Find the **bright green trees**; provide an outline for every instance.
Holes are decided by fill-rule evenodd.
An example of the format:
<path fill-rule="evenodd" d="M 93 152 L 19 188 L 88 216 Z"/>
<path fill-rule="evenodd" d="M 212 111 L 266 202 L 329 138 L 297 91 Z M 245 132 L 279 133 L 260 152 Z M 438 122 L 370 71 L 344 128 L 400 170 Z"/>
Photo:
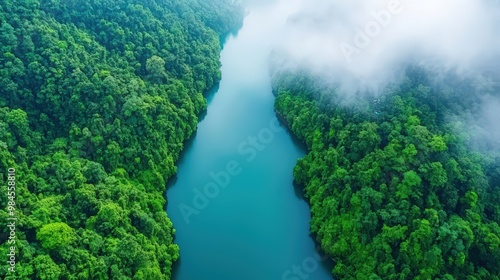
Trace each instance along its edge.
<path fill-rule="evenodd" d="M 57 223 L 52 223 L 42 226 L 38 233 L 36 235 L 37 240 L 39 240 L 43 248 L 50 250 L 52 250 L 68 246 L 74 241 L 76 241 L 75 230 L 70 227 L 65 223 L 61 222 L 55 222 Z"/>
<path fill-rule="evenodd" d="M 421 179 L 416 172 L 412 171 L 409 171 L 404 173 L 404 177 L 402 182 L 398 186 L 398 190 L 396 193 L 397 196 L 402 199 L 406 199 L 411 195 L 419 192 L 414 188 L 419 187 L 422 181 Z"/>
<path fill-rule="evenodd" d="M 55 280 L 60 279 L 61 271 L 61 270 L 57 264 L 47 255 L 40 255 L 33 260 L 33 264 L 35 272 L 35 276 L 37 279 L 50 280 Z"/>
<path fill-rule="evenodd" d="M 165 183 L 176 171 L 175 163 L 185 142 L 196 129 L 199 114 L 207 104 L 202 94 L 220 80 L 220 37 L 241 23 L 243 12 L 239 6 L 226 0 L 206 1 L 155 0 L 143 2 L 130 0 L 78 1 L 28 1 L 3 1 L 0 5 L 0 169 L 15 168 L 18 175 L 17 204 L 22 205 L 18 210 L 18 268 L 15 276 L 19 279 L 164 279 L 170 279 L 172 263 L 179 258 L 179 248 L 173 242 L 173 226 L 164 210 Z M 0 217 L 7 217 L 6 201 L 1 200 Z M 0 219 L 1 233 L 5 233 L 7 219 Z M 0 172 L 0 185 L 6 186 L 5 173 Z M 139 265 L 126 252 L 142 259 Z M 7 269 L 0 269 L 0 278 L 5 278 Z M 0 249 L 6 250 L 10 244 L 3 242 Z"/>

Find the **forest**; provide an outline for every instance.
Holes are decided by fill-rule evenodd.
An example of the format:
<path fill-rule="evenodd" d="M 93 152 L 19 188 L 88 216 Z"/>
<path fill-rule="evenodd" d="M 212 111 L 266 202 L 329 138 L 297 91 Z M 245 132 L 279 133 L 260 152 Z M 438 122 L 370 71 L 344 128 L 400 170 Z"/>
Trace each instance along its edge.
<path fill-rule="evenodd" d="M 474 91 L 471 81 L 451 76 L 440 84 L 433 83 L 431 72 L 415 67 L 408 67 L 402 83 L 389 86 L 385 92 L 377 96 L 358 94 L 346 102 L 335 86 L 318 87 L 316 77 L 306 71 L 277 73 L 273 80 L 276 98 L 275 109 L 291 129 L 308 147 L 308 154 L 298 161 L 294 169 L 294 180 L 303 188 L 312 211 L 311 230 L 323 249 L 334 261 L 333 276 L 338 279 L 500 279 L 500 168 L 499 143 L 484 144 L 482 150 L 471 143 L 470 131 L 457 131 L 447 116 L 454 112 L 460 116 L 479 114 L 480 94 L 498 94 L 498 88 L 488 87 L 481 91 Z"/>
<path fill-rule="evenodd" d="M 200 113 L 207 107 L 203 93 L 218 83 L 221 77 L 219 57 L 222 37 L 239 26 L 243 17 L 242 8 L 228 0 L 154 0 L 148 1 L 124 0 L 80 1 L 74 0 L 5 0 L 0 3 L 0 182 L 2 193 L 0 205 L 0 254 L 6 258 L 14 245 L 16 257 L 15 272 L 8 271 L 9 263 L 2 260 L 1 279 L 170 279 L 172 266 L 179 256 L 179 247 L 172 241 L 175 230 L 165 210 L 165 196 L 166 182 L 176 171 L 175 163 L 186 141 L 195 131 Z M 9 244 L 9 209 L 15 209 L 15 244 Z M 15 194 L 7 198 L 8 187 L 15 184 Z"/>

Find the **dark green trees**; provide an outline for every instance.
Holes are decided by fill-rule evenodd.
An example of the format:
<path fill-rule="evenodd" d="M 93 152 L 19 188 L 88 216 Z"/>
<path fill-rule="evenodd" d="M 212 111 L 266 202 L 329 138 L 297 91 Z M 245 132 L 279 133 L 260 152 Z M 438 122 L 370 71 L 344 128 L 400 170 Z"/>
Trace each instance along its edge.
<path fill-rule="evenodd" d="M 303 186 L 311 207 L 312 216 L 311 227 L 322 247 L 335 261 L 334 276 L 339 279 L 500 279 L 499 258 L 500 222 L 498 196 L 500 192 L 497 177 L 498 162 L 493 149 L 488 155 L 472 152 L 464 140 L 445 124 L 444 113 L 449 108 L 472 108 L 460 98 L 455 100 L 439 99 L 439 92 L 424 98 L 422 92 L 431 90 L 414 81 L 410 73 L 408 81 L 395 91 L 386 93 L 381 101 L 361 97 L 356 103 L 368 106 L 343 105 L 323 101 L 336 99 L 335 92 L 317 91 L 314 87 L 306 88 L 311 82 L 307 77 L 299 76 L 300 83 L 294 84 L 284 75 L 275 85 L 278 91 L 275 107 L 294 133 L 306 143 L 310 150 L 308 155 L 298 161 L 294 171 L 295 180 Z M 457 91 L 457 95 L 470 93 Z"/>

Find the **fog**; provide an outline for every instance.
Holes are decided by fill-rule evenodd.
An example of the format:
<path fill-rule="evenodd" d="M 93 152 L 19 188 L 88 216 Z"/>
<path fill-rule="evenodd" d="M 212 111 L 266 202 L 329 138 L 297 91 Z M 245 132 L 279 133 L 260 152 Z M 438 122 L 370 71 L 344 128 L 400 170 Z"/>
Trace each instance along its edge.
<path fill-rule="evenodd" d="M 280 39 L 276 49 L 287 57 L 282 67 L 304 67 L 330 81 L 335 81 L 342 85 L 346 93 L 368 90 L 378 92 L 389 82 L 400 77 L 402 67 L 409 63 L 415 63 L 425 67 L 434 69 L 438 66 L 440 71 L 452 70 L 465 74 L 476 72 L 484 61 L 491 62 L 491 58 L 500 54 L 500 42 L 497 30 L 500 22 L 500 15 L 496 1 L 457 0 L 353 0 L 349 1 L 333 0 L 288 1 L 295 9 L 288 9 L 288 20 L 277 35 Z"/>
<path fill-rule="evenodd" d="M 417 65 L 430 72 L 437 82 L 440 77 L 453 73 L 457 77 L 470 80 L 479 86 L 470 93 L 481 95 L 481 109 L 466 120 L 461 120 L 462 128 L 475 127 L 483 139 L 500 142 L 500 99 L 497 94 L 491 94 L 500 90 L 500 35 L 500 3 L 496 0 L 298 0 L 278 0 L 274 1 L 248 0 L 247 4 L 250 8 L 250 13 L 256 7 L 273 10 L 274 25 L 271 32 L 267 32 L 260 39 L 272 42 L 273 46 L 272 67 L 274 72 L 304 70 L 315 75 L 318 85 L 339 87 L 340 96 L 347 97 L 360 94 L 381 95 L 388 84 L 397 84 L 403 76 L 405 68 L 409 65 Z M 268 14 L 267 18 L 262 18 L 263 25 L 271 20 Z M 449 120 L 457 119 L 450 115 Z M 489 86 L 491 90 L 483 90 Z"/>

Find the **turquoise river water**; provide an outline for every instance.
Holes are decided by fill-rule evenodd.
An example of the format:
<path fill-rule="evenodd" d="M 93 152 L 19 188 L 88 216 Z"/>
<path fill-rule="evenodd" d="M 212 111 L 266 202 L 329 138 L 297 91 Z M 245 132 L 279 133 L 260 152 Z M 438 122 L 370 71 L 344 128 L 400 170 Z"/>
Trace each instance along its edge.
<path fill-rule="evenodd" d="M 230 35 L 225 42 L 221 55 L 222 69 L 222 79 L 216 92 L 209 96 L 207 113 L 200 123 L 196 134 L 188 144 L 178 163 L 178 172 L 167 190 L 167 212 L 176 230 L 175 242 L 181 247 L 181 259 L 174 265 L 173 280 L 297 280 L 308 279 L 321 280 L 332 279 L 330 272 L 332 265 L 317 248 L 313 238 L 309 233 L 310 212 L 301 190 L 293 186 L 292 170 L 297 159 L 305 155 L 305 150 L 277 120 L 273 108 L 274 99 L 268 73 L 268 56 L 271 50 L 271 42 L 265 38 L 272 35 L 273 29 L 285 20 L 273 17 L 277 9 L 286 7 L 272 7 L 263 5 L 250 11 L 237 35 Z"/>

